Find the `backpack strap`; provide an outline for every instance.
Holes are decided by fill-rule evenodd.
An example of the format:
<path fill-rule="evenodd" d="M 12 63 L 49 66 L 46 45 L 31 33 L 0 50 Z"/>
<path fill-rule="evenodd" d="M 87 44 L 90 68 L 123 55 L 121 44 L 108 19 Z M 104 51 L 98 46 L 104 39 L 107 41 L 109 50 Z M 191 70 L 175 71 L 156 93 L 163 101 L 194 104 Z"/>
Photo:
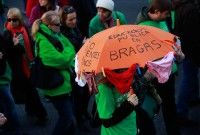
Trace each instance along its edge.
<path fill-rule="evenodd" d="M 44 36 L 49 40 L 49 43 L 50 41 L 52 45 L 60 52 L 64 51 L 63 50 L 63 46 L 59 40 L 52 36 L 51 36 L 45 32 L 40 29 L 39 30 L 38 32 Z"/>

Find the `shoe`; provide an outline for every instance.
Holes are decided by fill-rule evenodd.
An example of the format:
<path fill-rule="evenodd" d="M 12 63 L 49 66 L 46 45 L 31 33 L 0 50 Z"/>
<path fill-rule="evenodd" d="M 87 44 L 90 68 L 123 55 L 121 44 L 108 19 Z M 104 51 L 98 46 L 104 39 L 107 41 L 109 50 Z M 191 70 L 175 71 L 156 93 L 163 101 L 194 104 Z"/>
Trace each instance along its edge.
<path fill-rule="evenodd" d="M 181 117 L 177 118 L 177 125 L 181 127 L 193 127 L 198 126 L 198 122 L 195 121 L 187 118 L 188 117 Z"/>

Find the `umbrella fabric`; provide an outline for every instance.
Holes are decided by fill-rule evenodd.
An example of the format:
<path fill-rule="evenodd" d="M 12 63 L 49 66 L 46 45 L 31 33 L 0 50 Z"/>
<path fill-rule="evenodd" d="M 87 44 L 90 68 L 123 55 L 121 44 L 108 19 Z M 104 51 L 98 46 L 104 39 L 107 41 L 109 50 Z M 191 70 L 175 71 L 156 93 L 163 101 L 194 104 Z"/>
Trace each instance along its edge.
<path fill-rule="evenodd" d="M 79 73 L 86 72 L 93 72 L 97 73 L 101 72 L 103 68 L 108 68 L 112 70 L 115 69 L 125 68 L 129 68 L 132 64 L 136 63 L 140 65 L 138 66 L 144 67 L 146 62 L 161 58 L 169 52 L 173 50 L 172 46 L 174 42 L 175 35 L 169 33 L 161 30 L 157 28 L 149 26 L 133 25 L 119 25 L 121 26 L 116 26 L 105 30 L 94 35 L 89 39 L 86 42 L 82 47 L 77 54 L 77 58 L 79 66 L 78 71 Z"/>

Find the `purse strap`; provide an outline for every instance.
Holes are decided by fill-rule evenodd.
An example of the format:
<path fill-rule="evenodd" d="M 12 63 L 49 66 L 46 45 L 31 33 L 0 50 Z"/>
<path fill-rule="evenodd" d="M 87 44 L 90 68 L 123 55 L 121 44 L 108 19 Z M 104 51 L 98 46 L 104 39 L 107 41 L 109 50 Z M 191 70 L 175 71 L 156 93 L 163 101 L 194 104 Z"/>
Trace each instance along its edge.
<path fill-rule="evenodd" d="M 63 47 L 62 43 L 56 38 L 52 36 L 51 36 L 45 32 L 40 29 L 39 30 L 38 32 L 47 38 L 50 43 L 60 52 L 62 52 L 64 48 Z M 36 42 L 37 52 L 38 54 L 39 50 L 39 44 L 40 40 Z"/>

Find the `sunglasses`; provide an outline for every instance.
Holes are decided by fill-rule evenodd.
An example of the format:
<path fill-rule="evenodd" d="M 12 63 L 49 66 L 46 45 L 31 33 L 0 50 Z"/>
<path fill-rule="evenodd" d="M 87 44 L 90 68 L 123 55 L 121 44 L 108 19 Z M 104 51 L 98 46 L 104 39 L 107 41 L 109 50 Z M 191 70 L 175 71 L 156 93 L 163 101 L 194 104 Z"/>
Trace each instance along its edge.
<path fill-rule="evenodd" d="M 7 21 L 9 22 L 13 21 L 11 22 L 16 22 L 20 20 L 17 18 L 8 18 Z"/>
<path fill-rule="evenodd" d="M 72 13 L 76 11 L 72 6 L 68 6 L 70 7 L 65 7 L 63 10 L 64 13 L 67 14 Z"/>

